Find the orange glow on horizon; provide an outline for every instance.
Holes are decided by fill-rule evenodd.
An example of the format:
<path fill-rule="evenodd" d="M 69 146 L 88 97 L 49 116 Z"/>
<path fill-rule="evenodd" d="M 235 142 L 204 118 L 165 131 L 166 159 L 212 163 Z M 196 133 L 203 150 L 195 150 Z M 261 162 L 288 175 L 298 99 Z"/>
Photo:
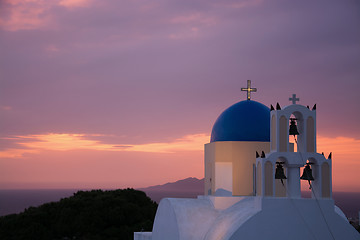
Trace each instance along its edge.
<path fill-rule="evenodd" d="M 138 144 L 110 144 L 87 138 L 105 135 L 73 134 L 63 134 L 49 133 L 51 134 L 19 136 L 7 139 L 15 141 L 17 147 L 6 149 L 0 152 L 0 161 L 6 174 L 2 176 L 1 182 L 7 182 L 8 178 L 15 179 L 15 174 L 20 174 L 18 178 L 21 179 L 25 174 L 20 171 L 25 171 L 26 183 L 35 177 L 26 172 L 33 168 L 38 168 L 35 172 L 40 171 L 39 176 L 49 176 L 48 171 L 54 171 L 52 161 L 46 159 L 56 159 L 57 170 L 61 171 L 76 182 L 79 178 L 72 168 L 78 169 L 81 173 L 84 166 L 96 169 L 104 168 L 111 172 L 106 165 L 113 164 L 119 169 L 131 169 L 130 166 L 138 166 L 136 171 L 143 167 L 154 175 L 148 176 L 137 176 L 136 181 L 144 181 L 143 186 L 147 186 L 146 182 L 163 183 L 168 181 L 172 174 L 176 177 L 185 177 L 194 176 L 203 178 L 203 154 L 204 144 L 209 142 L 210 136 L 206 134 L 191 134 L 166 142 Z M 324 152 L 326 157 L 332 151 L 333 171 L 333 191 L 359 191 L 360 185 L 356 177 L 360 168 L 360 162 L 358 158 L 360 151 L 360 140 L 346 137 L 329 138 L 318 136 L 317 141 L 317 148 L 319 153 Z M 90 175 L 83 173 L 82 182 L 86 182 L 89 176 L 95 176 L 92 169 Z M 195 165 L 190 170 L 188 164 L 183 164 L 183 160 Z M 82 166 L 78 165 L 73 166 L 75 159 L 82 162 Z M 104 171 L 101 175 L 106 179 L 108 174 Z M 163 169 L 168 169 L 169 173 L 164 174 Z M 104 161 L 99 159 L 106 159 L 110 156 L 109 160 Z M 179 171 L 177 176 L 172 171 Z M 128 176 L 122 173 L 122 177 Z M 88 157 L 93 155 L 97 158 Z M 186 159 L 180 158 L 184 155 Z M 36 182 L 41 182 L 39 178 Z"/>
<path fill-rule="evenodd" d="M 141 144 L 120 144 L 118 145 L 101 143 L 100 141 L 86 139 L 87 136 L 95 136 L 97 135 L 75 134 L 62 134 L 51 133 L 47 134 L 39 135 L 17 136 L 9 139 L 18 140 L 17 144 L 24 148 L 13 148 L 0 151 L 0 158 L 18 158 L 28 153 L 39 153 L 42 151 L 59 151 L 82 150 L 113 151 L 145 152 L 154 153 L 174 153 L 180 151 L 203 151 L 203 144 L 207 142 L 209 138 L 209 136 L 205 134 L 199 134 L 187 135 L 181 138 L 176 139 L 171 142 L 165 142 Z"/>
<path fill-rule="evenodd" d="M 145 152 L 168 153 L 174 153 L 180 151 L 203 151 L 203 145 L 209 142 L 210 136 L 206 134 L 189 134 L 168 142 L 163 142 L 140 144 L 111 144 L 101 143 L 100 141 L 85 139 L 88 137 L 99 136 L 103 136 L 105 135 L 87 134 L 65 134 L 50 133 L 48 134 L 34 135 L 16 136 L 12 138 L 5 138 L 8 139 L 17 140 L 17 144 L 23 146 L 23 148 L 15 148 L 0 152 L 0 157 L 6 157 L 5 151 L 13 152 L 17 151 L 20 153 L 21 151 L 28 152 L 38 152 L 41 150 L 66 151 L 84 149 L 104 151 L 126 151 Z M 360 155 L 360 140 L 352 138 L 344 137 L 328 138 L 330 137 L 317 137 L 317 148 L 319 153 L 323 152 L 327 153 L 332 152 L 337 155 L 351 157 Z"/>

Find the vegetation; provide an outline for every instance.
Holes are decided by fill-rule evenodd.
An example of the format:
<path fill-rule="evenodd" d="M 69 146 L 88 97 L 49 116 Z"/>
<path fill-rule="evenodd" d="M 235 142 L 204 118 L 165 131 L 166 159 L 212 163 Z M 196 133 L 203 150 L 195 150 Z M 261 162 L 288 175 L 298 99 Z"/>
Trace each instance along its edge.
<path fill-rule="evenodd" d="M 123 189 L 125 190 L 104 191 L 100 190 L 84 191 L 80 191 L 76 193 L 71 197 L 62 199 L 58 202 L 53 202 L 42 205 L 38 207 L 31 207 L 19 214 L 14 214 L 0 217 L 0 239 L 9 240 L 49 239 L 60 240 L 70 239 L 91 240 L 133 239 L 133 232 L 140 231 L 151 231 L 157 207 L 157 204 L 154 202 L 143 192 L 132 189 Z"/>

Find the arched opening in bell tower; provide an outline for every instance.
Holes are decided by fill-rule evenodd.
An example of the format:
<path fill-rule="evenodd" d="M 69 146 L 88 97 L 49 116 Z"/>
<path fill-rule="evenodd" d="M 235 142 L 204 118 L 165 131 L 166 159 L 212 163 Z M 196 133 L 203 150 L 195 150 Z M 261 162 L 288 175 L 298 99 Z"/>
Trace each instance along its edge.
<path fill-rule="evenodd" d="M 274 179 L 273 172 L 273 166 L 271 162 L 270 161 L 266 161 L 264 169 L 265 183 L 265 196 L 273 196 L 273 177 Z"/>
<path fill-rule="evenodd" d="M 287 152 L 288 133 L 288 128 L 287 119 L 285 116 L 281 116 L 279 120 L 279 151 L 282 152 Z"/>
<path fill-rule="evenodd" d="M 313 118 L 309 116 L 306 122 L 306 132 L 307 152 L 315 152 L 315 123 Z"/>

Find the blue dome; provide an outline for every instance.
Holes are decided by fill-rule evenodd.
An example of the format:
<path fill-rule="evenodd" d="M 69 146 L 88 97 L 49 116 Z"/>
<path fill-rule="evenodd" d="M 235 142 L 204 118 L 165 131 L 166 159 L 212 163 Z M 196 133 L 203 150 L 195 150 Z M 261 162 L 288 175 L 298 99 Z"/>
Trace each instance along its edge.
<path fill-rule="evenodd" d="M 211 135 L 211 142 L 220 141 L 253 141 L 270 142 L 270 109 L 264 105 L 258 102 L 250 100 L 246 100 L 237 103 L 231 106 L 224 111 L 217 119 L 213 127 Z"/>

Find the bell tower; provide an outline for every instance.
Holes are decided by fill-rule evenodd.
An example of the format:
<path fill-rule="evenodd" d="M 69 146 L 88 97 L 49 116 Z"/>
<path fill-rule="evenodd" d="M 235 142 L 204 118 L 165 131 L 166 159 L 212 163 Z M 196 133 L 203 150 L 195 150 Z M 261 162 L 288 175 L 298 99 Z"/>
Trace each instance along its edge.
<path fill-rule="evenodd" d="M 270 120 L 270 153 L 266 154 L 257 154 L 256 167 L 256 191 L 258 196 L 301 198 L 301 189 L 300 180 L 307 180 L 312 193 L 313 198 L 332 198 L 331 166 L 332 168 L 331 153 L 327 159 L 323 155 L 316 152 L 316 103 L 310 111 L 310 107 L 296 104 L 299 100 L 295 94 L 290 99 L 292 104 L 283 108 L 277 103 L 275 108 L 271 105 Z M 304 172 L 300 178 L 300 168 L 304 167 Z M 294 138 L 294 143 L 290 143 L 291 138 Z"/>

